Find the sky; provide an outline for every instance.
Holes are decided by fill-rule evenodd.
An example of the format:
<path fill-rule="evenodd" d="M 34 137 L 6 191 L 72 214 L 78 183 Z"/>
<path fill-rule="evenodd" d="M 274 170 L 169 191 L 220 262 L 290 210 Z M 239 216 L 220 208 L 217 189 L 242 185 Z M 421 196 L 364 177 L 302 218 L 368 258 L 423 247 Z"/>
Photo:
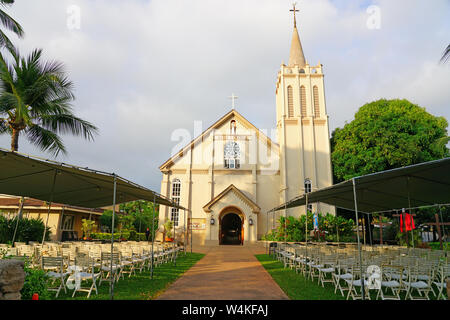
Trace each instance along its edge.
<path fill-rule="evenodd" d="M 292 0 L 76 0 L 16 0 L 14 6 L 4 9 L 23 26 L 26 35 L 22 40 L 10 34 L 10 38 L 25 56 L 35 48 L 43 48 L 45 60 L 56 60 L 64 63 L 69 78 L 74 82 L 76 99 L 73 103 L 74 114 L 98 126 L 99 134 L 92 143 L 78 137 L 62 136 L 69 153 L 55 158 L 31 145 L 22 137 L 19 141 L 19 152 L 118 174 L 143 186 L 159 192 L 162 176 L 158 167 L 168 159 L 179 142 L 173 133 L 182 128 L 194 136 L 194 124 L 201 122 L 201 128 L 206 129 L 231 109 L 231 93 L 237 94 L 236 109 L 254 125 L 269 132 L 275 128 L 275 86 L 277 73 L 282 63 L 287 63 L 293 29 Z M 297 24 L 306 60 L 311 65 L 322 64 L 324 69 L 326 106 L 329 117 L 330 132 L 354 119 L 354 115 L 363 104 L 382 98 L 390 99 L 397 98 L 406 99 L 423 107 L 431 114 L 450 119 L 450 62 L 440 65 L 439 60 L 450 39 L 450 0 L 425 0 L 303 0 L 298 2 Z M 0 139 L 0 147 L 10 149 L 10 137 L 3 135 Z"/>

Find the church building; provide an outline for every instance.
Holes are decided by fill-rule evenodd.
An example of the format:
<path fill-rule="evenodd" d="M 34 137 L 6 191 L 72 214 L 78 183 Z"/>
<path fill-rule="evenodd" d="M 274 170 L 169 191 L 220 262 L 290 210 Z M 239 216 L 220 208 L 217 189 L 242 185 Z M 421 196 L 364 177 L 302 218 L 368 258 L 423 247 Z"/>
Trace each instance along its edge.
<path fill-rule="evenodd" d="M 294 7 L 294 26 L 288 65 L 282 64 L 276 79 L 276 129 L 273 134 L 259 129 L 233 108 L 226 114 L 159 167 L 162 174 L 161 194 L 172 199 L 188 210 L 187 211 L 161 206 L 159 216 L 161 227 L 168 218 L 174 222 L 176 233 L 176 240 L 184 241 L 185 234 L 189 243 L 192 235 L 192 243 L 201 245 L 234 244 L 244 245 L 258 240 L 276 226 L 278 217 L 286 215 L 298 217 L 306 212 L 305 207 L 288 209 L 287 212 L 280 211 L 275 215 L 266 213 L 271 209 L 295 197 L 311 191 L 332 185 L 332 176 L 330 152 L 330 136 L 325 97 L 323 68 L 321 64 L 314 66 L 309 65 L 305 58 L 296 24 Z M 309 209 L 315 212 L 335 214 L 335 208 L 323 203 L 312 203 Z"/>

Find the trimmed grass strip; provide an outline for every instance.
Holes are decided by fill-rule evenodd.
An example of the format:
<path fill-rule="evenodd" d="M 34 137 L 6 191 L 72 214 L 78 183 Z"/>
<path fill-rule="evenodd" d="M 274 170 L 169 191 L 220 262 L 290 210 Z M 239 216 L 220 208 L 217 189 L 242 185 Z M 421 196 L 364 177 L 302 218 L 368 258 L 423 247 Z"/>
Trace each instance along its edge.
<path fill-rule="evenodd" d="M 288 297 L 293 300 L 344 300 L 346 299 L 339 294 L 335 294 L 333 285 L 326 283 L 324 287 L 317 283 L 317 278 L 314 282 L 306 278 L 300 273 L 296 273 L 294 269 L 284 268 L 283 263 L 273 259 L 272 257 L 266 254 L 261 254 L 259 255 L 255 255 L 256 257 Z"/>
<path fill-rule="evenodd" d="M 153 279 L 150 279 L 150 271 L 146 270 L 141 273 L 138 272 L 129 279 L 127 274 L 114 285 L 114 300 L 152 300 L 156 298 L 174 282 L 202 258 L 204 257 L 204 254 L 196 253 L 188 253 L 185 255 L 181 252 L 176 261 L 176 266 L 171 262 L 163 264 L 154 269 Z M 57 299 L 53 298 L 55 300 L 110 300 L 109 286 L 109 282 L 103 282 L 99 287 L 97 283 L 98 292 L 97 296 L 94 291 L 89 299 L 86 298 L 87 293 L 78 291 L 73 299 L 72 296 L 73 290 L 68 290 L 66 295 L 63 289 Z M 90 286 L 92 282 L 82 282 L 82 287 Z"/>

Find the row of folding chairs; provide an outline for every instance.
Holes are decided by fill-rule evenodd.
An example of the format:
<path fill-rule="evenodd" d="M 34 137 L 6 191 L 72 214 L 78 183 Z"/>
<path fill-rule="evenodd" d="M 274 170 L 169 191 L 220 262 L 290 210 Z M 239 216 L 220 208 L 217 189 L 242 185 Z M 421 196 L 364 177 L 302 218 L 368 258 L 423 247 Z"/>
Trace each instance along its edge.
<path fill-rule="evenodd" d="M 56 291 L 56 298 L 63 289 L 67 294 L 67 280 L 71 283 L 78 279 L 80 283 L 91 280 L 91 287 L 74 286 L 72 297 L 78 292 L 83 291 L 87 292 L 89 298 L 94 290 L 97 295 L 97 281 L 99 286 L 104 282 L 117 282 L 125 276 L 131 277 L 137 273 L 176 260 L 180 247 L 169 244 L 156 244 L 152 247 L 150 243 L 130 243 L 115 244 L 112 253 L 110 245 L 97 244 L 82 246 L 78 245 L 58 246 L 56 250 L 40 246 L 30 246 L 24 250 L 24 246 L 12 248 L 9 255 L 10 258 L 21 259 L 28 262 L 31 267 L 40 268 L 46 271 L 49 277 L 49 291 Z"/>
<path fill-rule="evenodd" d="M 333 284 L 335 288 L 335 294 L 338 290 L 344 297 L 355 299 L 361 298 L 363 283 L 365 288 L 365 297 L 370 299 L 368 286 L 371 275 L 366 272 L 369 266 L 376 266 L 380 267 L 379 280 L 379 287 L 377 294 L 377 299 L 400 299 L 400 292 L 405 291 L 405 299 L 430 299 L 430 292 L 438 299 L 445 299 L 446 280 L 450 275 L 448 271 L 448 258 L 445 251 L 431 253 L 425 249 L 408 250 L 408 248 L 364 247 L 360 258 L 357 248 L 353 246 L 343 248 L 327 246 L 278 243 L 274 248 L 273 253 L 274 257 L 284 264 L 285 268 L 289 267 L 297 272 L 301 272 L 305 277 L 323 286 L 327 282 Z M 395 270 L 399 269 L 403 270 L 400 279 Z M 362 277 L 360 260 L 362 260 Z"/>

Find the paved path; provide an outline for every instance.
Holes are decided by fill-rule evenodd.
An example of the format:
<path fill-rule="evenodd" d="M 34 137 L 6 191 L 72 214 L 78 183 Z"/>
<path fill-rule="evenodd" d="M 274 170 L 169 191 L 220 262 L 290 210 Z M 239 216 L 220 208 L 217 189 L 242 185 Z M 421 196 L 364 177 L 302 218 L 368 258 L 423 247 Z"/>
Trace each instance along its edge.
<path fill-rule="evenodd" d="M 272 300 L 289 299 L 267 272 L 254 255 L 256 253 L 265 253 L 264 249 L 236 246 L 214 246 L 210 247 L 196 248 L 192 252 L 201 252 L 207 254 L 182 276 L 177 280 L 162 294 L 157 298 L 161 300 Z"/>

